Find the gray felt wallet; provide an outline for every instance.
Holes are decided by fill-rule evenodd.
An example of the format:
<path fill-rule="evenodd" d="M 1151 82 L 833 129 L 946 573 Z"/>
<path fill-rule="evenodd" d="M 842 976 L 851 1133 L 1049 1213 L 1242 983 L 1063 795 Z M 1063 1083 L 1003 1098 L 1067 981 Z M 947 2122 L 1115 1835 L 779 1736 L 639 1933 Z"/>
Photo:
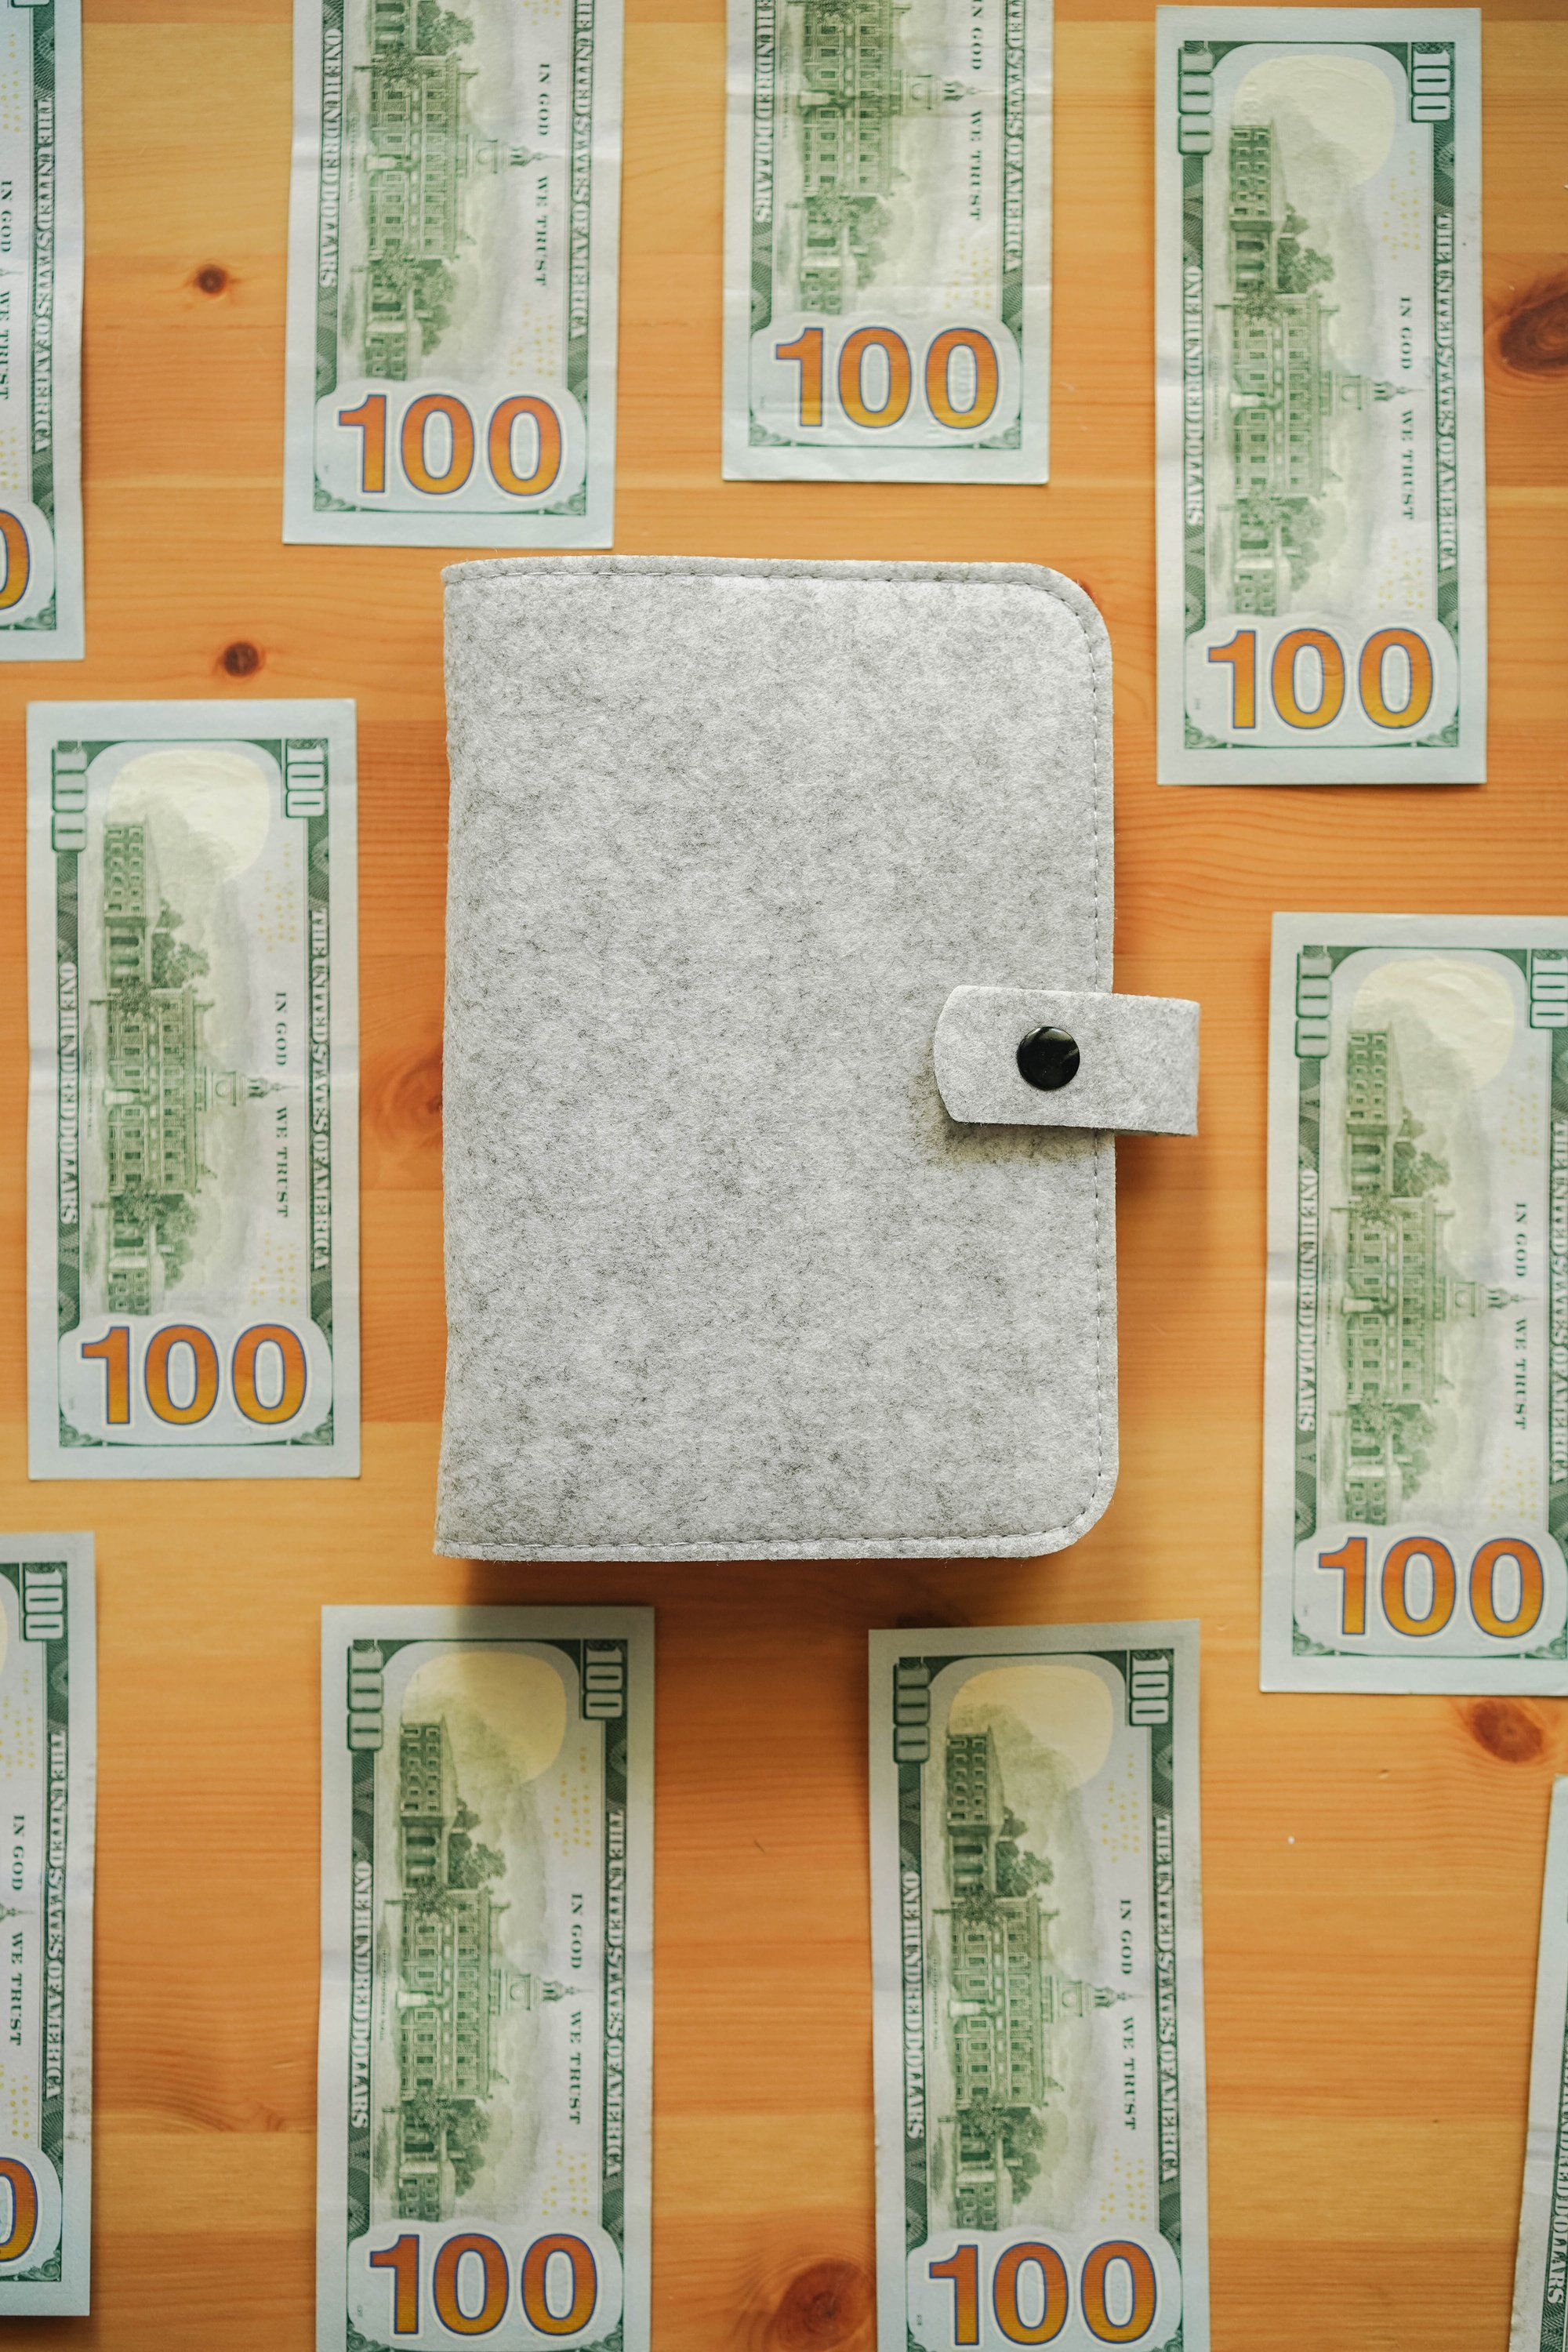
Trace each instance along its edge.
<path fill-rule="evenodd" d="M 589 558 L 469 562 L 446 575 L 451 797 L 445 1086 L 447 1360 L 437 1548 L 498 1559 L 636 1559 L 1031 1556 L 1069 1544 L 1103 1511 L 1117 1475 L 1114 1131 L 1194 1129 L 1197 1006 L 1110 994 L 1112 860 L 1110 652 L 1102 621 L 1082 591 L 1046 569 Z"/>

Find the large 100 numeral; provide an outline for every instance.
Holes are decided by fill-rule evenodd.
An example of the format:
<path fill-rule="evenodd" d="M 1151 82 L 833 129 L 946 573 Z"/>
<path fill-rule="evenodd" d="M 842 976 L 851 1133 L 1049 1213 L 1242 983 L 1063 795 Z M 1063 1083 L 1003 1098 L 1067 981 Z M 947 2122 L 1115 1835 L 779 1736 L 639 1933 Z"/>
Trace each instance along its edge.
<path fill-rule="evenodd" d="M 10 2219 L 4 2238 L 0 2240 L 0 2264 L 17 2261 L 32 2245 L 38 2228 L 40 2202 L 37 2184 L 29 2168 L 16 2158 L 0 2158 L 0 2180 L 9 2198 Z"/>
<path fill-rule="evenodd" d="M 1385 1553 L 1375 1585 L 1384 1617 L 1392 1631 L 1409 1637 L 1431 1638 L 1444 1631 L 1455 1615 L 1460 1584 L 1449 1548 L 1432 1537 L 1414 1536 L 1397 1539 Z M 1480 1546 L 1470 1565 L 1466 1589 L 1469 1619 L 1483 1634 L 1499 1641 L 1518 1639 L 1534 1630 L 1545 1604 L 1545 1577 L 1540 1556 L 1531 1544 L 1518 1538 L 1497 1538 Z M 1367 1538 L 1357 1536 L 1336 1551 L 1321 1553 L 1317 1566 L 1342 1577 L 1340 1633 L 1348 1639 L 1364 1636 L 1368 1629 L 1369 1565 Z M 1512 1563 L 1520 1587 L 1517 1606 L 1505 1617 L 1498 1604 L 1498 1571 L 1505 1560 Z M 1424 1564 L 1430 1585 L 1430 1600 L 1418 1611 L 1411 1607 L 1410 1571 L 1418 1562 Z"/>
<path fill-rule="evenodd" d="M 431 496 L 451 496 L 464 488 L 474 471 L 479 437 L 474 416 L 466 402 L 454 394 L 436 393 L 416 397 L 405 412 L 396 438 L 396 457 L 404 478 L 411 488 Z M 550 401 L 531 394 L 504 398 L 490 414 L 484 437 L 485 457 L 491 480 L 506 496 L 521 499 L 538 496 L 551 488 L 561 469 L 564 440 L 559 415 Z M 389 446 L 387 394 L 375 393 L 354 408 L 338 411 L 338 423 L 361 434 L 359 491 L 367 498 L 384 494 L 388 488 Z M 516 460 L 519 428 L 531 434 L 531 470 L 522 471 Z M 432 465 L 432 425 L 445 425 L 445 462 Z"/>
<path fill-rule="evenodd" d="M 1292 729 L 1310 730 L 1329 725 L 1340 715 L 1346 697 L 1347 667 L 1345 654 L 1334 635 L 1315 627 L 1294 628 L 1279 639 L 1269 665 L 1268 686 L 1273 711 Z M 1384 729 L 1408 729 L 1425 718 L 1434 693 L 1435 667 L 1426 638 L 1405 627 L 1379 629 L 1364 643 L 1355 669 L 1360 707 L 1374 724 Z M 1238 731 L 1256 728 L 1258 706 L 1257 631 L 1240 628 L 1226 644 L 1208 648 L 1208 663 L 1229 666 L 1232 673 L 1232 724 Z M 1299 696 L 1299 667 L 1303 655 L 1317 656 L 1320 681 L 1316 702 L 1303 702 Z M 1405 701 L 1392 704 L 1386 697 L 1389 658 L 1402 654 L 1407 666 Z"/>
<path fill-rule="evenodd" d="M 1037 2346 L 1051 2343 L 1065 2327 L 1071 2309 L 1072 2288 L 1066 2264 L 1058 2250 L 1043 2242 L 1010 2244 L 997 2256 L 988 2286 L 998 2329 L 1009 2344 Z M 1114 2240 L 1094 2248 L 1084 2260 L 1078 2281 L 1078 2304 L 1085 2326 L 1098 2343 L 1132 2345 L 1147 2335 L 1156 2317 L 1158 2289 L 1153 2264 L 1144 2248 L 1134 2241 Z M 952 2284 L 953 2347 L 977 2347 L 983 2342 L 981 2247 L 963 2242 L 949 2258 L 928 2266 L 931 2280 Z M 1026 2298 L 1037 2315 L 1026 2319 L 1022 2307 Z M 1113 2301 L 1121 2314 L 1113 2316 Z"/>
<path fill-rule="evenodd" d="M 148 1405 L 158 1419 L 172 1425 L 190 1425 L 209 1416 L 221 1392 L 221 1366 L 212 1337 L 198 1325 L 177 1324 L 162 1327 L 148 1338 L 141 1373 Z M 234 1401 L 246 1420 L 271 1427 L 293 1419 L 303 1405 L 309 1382 L 305 1349 L 295 1332 L 281 1325 L 260 1324 L 245 1330 L 236 1343 L 229 1369 Z M 82 1359 L 105 1366 L 105 1422 L 111 1426 L 129 1424 L 132 1417 L 132 1336 L 129 1325 L 113 1325 L 96 1341 L 81 1345 Z M 259 1372 L 263 1360 L 270 1362 L 277 1375 L 278 1394 L 269 1403 L 262 1398 Z M 176 1360 L 188 1368 L 190 1394 L 184 1403 L 174 1398 L 172 1375 Z"/>
<path fill-rule="evenodd" d="M 463 2231 L 447 2238 L 437 2250 L 430 2273 L 430 2299 L 437 2320 L 455 2336 L 470 2336 L 491 2333 L 507 2315 L 511 2296 L 511 2276 L 506 2252 L 496 2239 L 479 2231 Z M 598 2296 L 597 2270 L 591 2249 L 579 2238 L 563 2232 L 540 2237 L 528 2247 L 518 2272 L 518 2290 L 523 2315 L 533 2329 L 549 2337 L 578 2333 L 592 2319 Z M 369 2267 L 392 2273 L 392 2331 L 395 2336 L 417 2336 L 425 2323 L 421 2241 L 411 2232 L 368 2256 Z M 562 2290 L 569 2284 L 569 2301 Z"/>
<path fill-rule="evenodd" d="M 847 422 L 862 428 L 886 430 L 899 424 L 910 410 L 916 375 L 909 346 L 903 336 L 889 327 L 867 325 L 848 334 L 840 350 L 834 379 L 838 407 Z M 987 422 L 997 404 L 1001 373 L 995 348 L 989 335 L 977 328 L 953 328 L 936 334 L 926 351 L 921 373 L 926 405 L 936 424 L 953 431 L 973 429 Z M 827 393 L 825 330 L 810 326 L 795 341 L 774 345 L 774 357 L 799 366 L 797 421 L 802 429 L 823 427 Z M 872 354 L 881 354 L 887 381 L 879 400 L 868 399 L 866 366 Z M 954 401 L 954 362 L 966 357 L 973 373 L 967 403 L 961 406 Z"/>
<path fill-rule="evenodd" d="M 7 509 L 0 509 L 0 549 L 4 555 L 4 578 L 0 584 L 0 612 L 5 612 L 21 601 L 28 587 L 32 570 L 31 548 L 25 526 L 16 515 Z"/>

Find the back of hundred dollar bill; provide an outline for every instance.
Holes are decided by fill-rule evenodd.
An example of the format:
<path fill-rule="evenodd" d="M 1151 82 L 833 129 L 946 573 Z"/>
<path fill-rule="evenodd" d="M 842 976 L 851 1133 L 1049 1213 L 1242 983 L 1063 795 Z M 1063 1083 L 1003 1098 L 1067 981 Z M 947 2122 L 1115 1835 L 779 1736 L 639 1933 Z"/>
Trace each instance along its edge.
<path fill-rule="evenodd" d="M 91 1996 L 96 1764 L 95 1601 L 92 1536 L 80 1534 L 0 1535 L 0 1821 L 6 1824 L 3 1951 L 0 1973 L 7 2027 L 0 2050 L 0 2316 L 85 2315 L 89 2309 L 92 2043 Z"/>
<path fill-rule="evenodd" d="M 731 478 L 1026 483 L 1047 478 L 1049 381 L 1052 0 L 923 0 L 846 9 L 830 0 L 728 0 L 723 472 Z"/>
<path fill-rule="evenodd" d="M 1262 1658 L 1263 1687 L 1389 1692 L 1568 1692 L 1568 920 L 1558 918 L 1294 914 L 1276 917 L 1269 1036 L 1268 1258 Z"/>
<path fill-rule="evenodd" d="M 1479 259 L 1479 23 L 1475 10 L 1178 7 L 1159 10 L 1156 113 L 1159 591 L 1159 773 L 1162 782 L 1192 783 L 1461 782 L 1485 779 L 1486 619 Z"/>
<path fill-rule="evenodd" d="M 878 2179 L 879 2343 L 882 2352 L 1004 2352 L 1023 2342 L 1088 2352 L 1109 2341 L 1205 2352 L 1208 2343 L 1205 2095 L 1199 1887 L 1196 1626 L 1144 1624 L 879 1632 L 870 1634 L 871 1836 Z"/>
<path fill-rule="evenodd" d="M 295 0 L 295 119 L 290 203 L 284 538 L 289 541 L 528 548 L 609 546 L 613 529 L 623 0 Z"/>
<path fill-rule="evenodd" d="M 34 1478 L 356 1476 L 359 1467 L 355 741 L 352 703 L 278 701 L 33 704 L 28 718 L 29 1190 L 28 1194 L 29 1470 Z"/>
<path fill-rule="evenodd" d="M 80 0 L 26 0 L 0 10 L 0 660 L 79 659 L 84 654 L 84 601 L 80 478 L 79 383 L 83 260 Z"/>
<path fill-rule="evenodd" d="M 552 2345 L 647 2352 L 648 2312 L 653 1613 L 637 1609 L 356 1609 L 323 1612 L 322 1937 L 318 2183 L 318 2352 L 422 2351 L 480 2334 L 497 2352 L 528 2352 Z"/>
<path fill-rule="evenodd" d="M 1542 1898 L 1528 2110 L 1528 2128 L 1509 2352 L 1563 2352 L 1568 2327 L 1568 1778 L 1552 1784 Z"/>

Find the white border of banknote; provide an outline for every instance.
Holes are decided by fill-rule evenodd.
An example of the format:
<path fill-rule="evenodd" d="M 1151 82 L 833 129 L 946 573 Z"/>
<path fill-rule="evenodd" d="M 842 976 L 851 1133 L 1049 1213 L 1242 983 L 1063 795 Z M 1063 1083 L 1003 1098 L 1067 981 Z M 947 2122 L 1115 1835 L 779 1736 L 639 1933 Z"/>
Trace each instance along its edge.
<path fill-rule="evenodd" d="M 61 2193 L 60 2275 L 56 2279 L 0 2278 L 0 2320 L 20 2315 L 83 2315 L 90 2309 L 92 2120 L 92 1990 L 97 1731 L 94 1539 L 90 1533 L 30 1533 L 0 1536 L 0 1563 L 23 1566 L 63 1564 L 66 1570 L 65 1656 L 67 1663 L 64 1868 L 57 1891 L 47 1891 L 51 1952 L 57 1937 L 63 1950 L 58 2002 L 40 2000 L 40 2031 L 47 2044 L 51 2008 L 62 2046 L 60 2138 Z M 51 1674 L 50 1704 L 59 1696 Z M 52 1777 L 48 1813 L 54 1813 Z"/>
<path fill-rule="evenodd" d="M 1156 81 L 1156 367 L 1158 578 L 1158 773 L 1161 783 L 1193 784 L 1454 783 L 1483 782 L 1486 772 L 1487 639 L 1484 430 L 1480 293 L 1480 16 L 1475 8 L 1374 9 L 1163 6 L 1158 9 Z M 1348 42 L 1363 46 L 1425 39 L 1454 43 L 1457 67 L 1452 258 L 1453 461 L 1435 504 L 1451 496 L 1455 511 L 1458 582 L 1454 623 L 1460 646 L 1457 712 L 1439 738 L 1333 750 L 1312 732 L 1296 748 L 1266 749 L 1202 739 L 1189 725 L 1185 706 L 1186 460 L 1182 191 L 1175 62 L 1183 41 L 1205 37 L 1239 46 Z M 1300 618 L 1310 627 L 1324 617 L 1307 608 Z M 1443 442 L 1439 403 L 1434 446 Z"/>
<path fill-rule="evenodd" d="M 1004 146 L 1016 177 L 1022 220 L 1021 258 L 1012 276 L 1020 400 L 1018 419 L 999 443 L 972 441 L 949 447 L 879 446 L 873 432 L 850 446 L 812 447 L 780 441 L 753 423 L 751 390 L 754 247 L 757 220 L 772 221 L 773 174 L 771 161 L 759 172 L 756 163 L 755 56 L 762 42 L 780 40 L 783 0 L 728 0 L 724 231 L 723 477 L 728 479 L 1043 483 L 1048 477 L 1051 336 L 1053 0 L 992 0 L 1004 18 L 1007 48 L 1016 50 L 1016 130 L 1008 131 Z M 847 316 L 857 327 L 874 321 L 875 305 Z M 950 299 L 951 324 L 972 324 Z M 752 184 L 767 192 L 763 212 Z"/>
<path fill-rule="evenodd" d="M 1113 1624 L 906 1628 L 868 1633 L 870 1862 L 878 2239 L 878 2344 L 881 2352 L 919 2352 L 907 2308 L 907 2141 L 897 2122 L 906 2112 L 905 2046 L 911 2029 L 904 1992 L 905 1943 L 900 1838 L 901 1764 L 894 1760 L 895 1707 L 891 1679 L 899 1658 L 953 1661 L 991 1656 L 1050 1658 L 1169 1649 L 1173 1656 L 1171 1771 L 1175 1885 L 1170 1945 L 1174 1982 L 1165 1987 L 1177 2039 L 1176 2114 L 1179 2120 L 1180 2310 L 1174 2336 L 1159 2338 L 1187 2352 L 1207 2352 L 1209 2331 L 1206 2088 L 1203 1979 L 1201 1796 L 1199 1748 L 1200 1627 L 1196 1620 Z M 1087 2341 L 1080 2319 L 1069 2326 L 1072 2342 Z M 901 1699 L 896 1722 L 906 1721 Z"/>
<path fill-rule="evenodd" d="M 13 371 L 25 373 L 28 394 L 36 398 L 41 383 L 48 412 L 47 457 L 41 460 L 36 423 L 30 435 L 34 454 L 32 481 L 9 485 L 38 514 L 43 488 L 53 510 L 43 519 L 52 547 L 54 622 L 44 626 L 35 618 L 8 627 L 0 620 L 0 661 L 79 659 L 85 652 L 84 589 L 80 476 L 80 364 L 83 257 L 80 0 L 33 0 L 16 11 L 37 49 L 53 44 L 52 138 L 46 162 L 37 152 L 38 109 L 33 108 L 34 180 L 30 207 L 35 222 L 26 277 L 28 315 L 19 325 L 13 311 L 11 334 L 26 343 L 26 360 L 12 359 Z M 40 303 L 35 283 L 45 236 L 40 215 L 48 215 L 49 300 Z M 46 355 L 41 362 L 37 350 L 40 322 L 46 330 Z"/>
<path fill-rule="evenodd" d="M 319 485 L 315 448 L 318 331 L 320 184 L 323 149 L 323 44 L 326 17 L 374 0 L 295 0 L 292 150 L 288 279 L 283 539 L 286 542 L 509 549 L 595 549 L 613 544 L 616 467 L 624 0 L 572 0 L 571 28 L 575 47 L 591 51 L 588 139 L 573 131 L 572 279 L 581 284 L 584 317 L 570 339 L 587 347 L 582 401 L 588 418 L 585 479 L 568 502 L 581 510 L 464 507 L 444 509 L 435 498 L 428 511 L 348 508 Z M 342 147 L 341 118 L 328 141 L 336 176 Z M 584 76 L 572 77 L 572 103 L 575 109 Z M 519 393 L 546 392 L 549 385 L 522 382 Z"/>
<path fill-rule="evenodd" d="M 27 957 L 29 1001 L 28 1180 L 28 1474 L 32 1479 L 357 1477 L 361 1449 L 358 1104 L 359 1100 L 356 706 L 346 699 L 281 699 L 274 701 L 34 702 L 27 713 Z M 326 742 L 331 761 L 326 835 L 329 852 L 328 1157 L 331 1172 L 331 1433 L 330 1441 L 259 1436 L 254 1444 L 156 1446 L 61 1442 L 58 1371 L 59 1271 L 56 1197 L 62 1062 L 59 1047 L 59 885 L 51 834 L 51 753 L 63 740 L 162 743 L 273 741 L 290 735 Z M 301 947 L 301 965 L 309 986 L 309 954 Z"/>
<path fill-rule="evenodd" d="M 1298 1625 L 1296 1591 L 1297 1510 L 1296 1481 L 1300 1104 L 1300 1062 L 1296 1050 L 1296 960 L 1300 950 L 1321 941 L 1332 948 L 1568 950 L 1568 918 L 1280 913 L 1274 916 L 1269 1014 L 1268 1222 L 1260 1685 L 1265 1690 L 1357 1691 L 1371 1693 L 1568 1694 L 1568 1643 L 1558 1642 L 1561 1656 L 1421 1654 L 1410 1646 L 1383 1656 L 1328 1653 Z M 1563 1115 L 1547 1101 L 1541 1111 L 1558 1129 Z M 1568 1029 L 1549 1031 L 1568 1045 Z"/>
<path fill-rule="evenodd" d="M 321 1858 L 321 1968 L 318 2066 L 316 2342 L 319 2352 L 342 2352 L 353 2332 L 348 2326 L 344 2173 L 348 2162 L 347 2099 L 349 1983 L 328 1973 L 330 1959 L 349 1962 L 353 1936 L 348 1834 L 353 1778 L 345 1730 L 347 1653 L 353 1641 L 468 1643 L 618 1640 L 627 1644 L 625 1946 L 624 2205 L 621 2315 L 613 2335 L 622 2352 L 648 2352 L 651 2242 L 655 1614 L 651 1609 L 584 1606 L 389 1607 L 356 1605 L 322 1610 Z"/>
<path fill-rule="evenodd" d="M 1568 2129 L 1568 1778 L 1552 1782 L 1543 1879 L 1531 2046 L 1527 2133 L 1509 2352 L 1563 2352 L 1568 2327 L 1565 2262 L 1568 2258 L 1568 2171 L 1564 2165 L 1565 2133 Z"/>

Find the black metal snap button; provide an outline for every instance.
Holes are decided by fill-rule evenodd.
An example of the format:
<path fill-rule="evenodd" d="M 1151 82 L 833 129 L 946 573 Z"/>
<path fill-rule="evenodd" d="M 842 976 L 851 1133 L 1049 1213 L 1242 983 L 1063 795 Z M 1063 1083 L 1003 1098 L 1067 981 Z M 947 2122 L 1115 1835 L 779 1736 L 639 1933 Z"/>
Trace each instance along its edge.
<path fill-rule="evenodd" d="M 1069 1033 L 1057 1026 L 1037 1027 L 1024 1038 L 1016 1049 L 1016 1064 L 1021 1076 L 1030 1087 L 1042 1091 L 1056 1091 L 1068 1085 L 1079 1071 L 1080 1057 L 1078 1043 Z"/>

